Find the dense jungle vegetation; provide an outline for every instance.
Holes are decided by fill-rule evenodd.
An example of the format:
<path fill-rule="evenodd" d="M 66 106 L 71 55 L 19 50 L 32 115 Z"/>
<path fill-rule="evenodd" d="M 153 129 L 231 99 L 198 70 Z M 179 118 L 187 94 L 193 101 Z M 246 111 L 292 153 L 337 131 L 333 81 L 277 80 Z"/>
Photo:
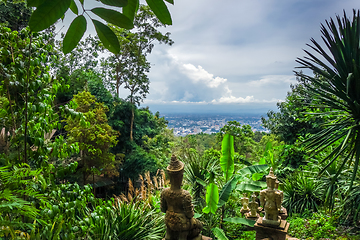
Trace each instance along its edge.
<path fill-rule="evenodd" d="M 359 239 L 360 211 L 360 179 L 358 167 L 360 156 L 360 15 L 355 10 L 351 19 L 345 15 L 329 21 L 321 29 L 327 50 L 313 40 L 306 58 L 298 59 L 299 67 L 313 70 L 312 76 L 297 70 L 297 84 L 292 86 L 284 102 L 278 103 L 278 112 L 269 111 L 262 120 L 269 133 L 253 132 L 250 126 L 233 121 L 226 124 L 218 134 L 203 134 L 175 137 L 163 117 L 139 105 L 149 92 L 149 77 L 150 65 L 147 58 L 157 43 L 173 45 L 170 33 L 162 33 L 161 28 L 172 23 L 164 1 L 147 1 L 147 5 L 139 5 L 137 0 L 121 1 L 100 0 L 104 4 L 123 8 L 122 13 L 99 8 L 90 10 L 106 21 L 109 25 L 93 20 L 98 36 L 90 36 L 81 42 L 87 23 L 74 1 L 67 0 L 61 1 L 9 1 L 0 1 L 0 239 L 162 239 L 165 233 L 164 214 L 160 212 L 160 193 L 162 188 L 169 186 L 165 170 L 173 153 L 185 164 L 184 187 L 192 194 L 197 218 L 204 222 L 203 234 L 218 239 L 254 239 L 255 233 L 245 227 L 254 225 L 241 214 L 241 198 L 266 188 L 265 177 L 272 166 L 280 182 L 280 188 L 284 193 L 283 205 L 289 213 L 290 235 L 302 239 Z M 67 33 L 56 41 L 53 24 L 69 9 L 78 15 L 71 24 Z M 120 93 L 121 86 L 129 91 L 128 97 Z M 109 50 L 110 54 L 103 58 L 101 53 Z M 319 54 L 325 61 L 319 61 Z"/>

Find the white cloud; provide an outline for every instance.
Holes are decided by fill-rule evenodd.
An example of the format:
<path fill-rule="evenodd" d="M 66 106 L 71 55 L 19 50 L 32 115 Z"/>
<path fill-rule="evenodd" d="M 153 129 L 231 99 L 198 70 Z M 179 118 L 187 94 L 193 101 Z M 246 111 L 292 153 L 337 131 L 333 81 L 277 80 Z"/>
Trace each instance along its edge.
<path fill-rule="evenodd" d="M 180 67 L 180 71 L 190 79 L 194 81 L 195 83 L 197 82 L 201 82 L 205 84 L 207 86 L 211 88 L 216 88 L 227 81 L 227 79 L 219 77 L 214 77 L 214 75 L 208 72 L 200 66 L 196 67 L 192 64 L 188 63 L 189 64 L 182 64 Z"/>
<path fill-rule="evenodd" d="M 287 85 L 294 84 L 296 83 L 296 79 L 295 76 L 291 75 L 266 75 L 268 76 L 264 76 L 259 80 L 250 81 L 248 84 L 253 87 L 263 87 L 271 85 L 285 84 Z"/>

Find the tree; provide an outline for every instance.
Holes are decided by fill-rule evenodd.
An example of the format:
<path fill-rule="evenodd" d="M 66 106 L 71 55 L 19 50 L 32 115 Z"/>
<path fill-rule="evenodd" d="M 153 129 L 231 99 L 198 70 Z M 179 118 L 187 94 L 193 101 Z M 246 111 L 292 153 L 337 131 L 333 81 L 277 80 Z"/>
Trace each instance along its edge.
<path fill-rule="evenodd" d="M 326 117 L 330 115 L 332 116 L 326 124 L 323 130 L 313 135 L 305 142 L 308 149 L 317 152 L 321 151 L 339 140 L 340 144 L 323 160 L 331 159 L 328 163 L 320 172 L 321 175 L 340 155 L 344 155 L 344 159 L 338 171 L 334 176 L 335 180 L 347 163 L 354 165 L 349 191 L 357 174 L 360 157 L 360 51 L 360 18 L 359 13 L 354 10 L 352 20 L 347 17 L 344 11 L 344 17 L 336 16 L 336 21 L 330 18 L 330 21 L 326 21 L 326 26 L 321 25 L 322 38 L 327 49 L 323 49 L 320 44 L 311 38 L 312 45 L 308 45 L 315 53 L 305 50 L 306 57 L 296 59 L 301 68 L 306 68 L 311 70 L 320 77 L 312 76 L 299 72 L 295 73 L 300 77 L 306 79 L 310 84 L 306 84 L 308 96 L 313 97 L 317 100 L 309 103 L 310 107 L 315 110 L 315 114 Z"/>
<path fill-rule="evenodd" d="M 86 30 L 87 24 L 86 18 L 84 16 L 85 13 L 90 16 L 87 12 L 91 11 L 91 12 L 99 17 L 106 22 L 114 24 L 119 27 L 128 29 L 132 29 L 134 19 L 139 7 L 139 0 L 124 0 L 118 1 L 100 0 L 104 5 L 122 8 L 122 13 L 112 9 L 99 8 L 95 8 L 88 10 L 84 8 L 84 0 L 78 0 L 83 12 L 80 12 L 74 0 L 45 0 L 41 1 L 31 0 L 26 0 L 28 7 L 36 7 L 36 10 L 32 14 L 29 23 L 30 28 L 32 32 L 38 32 L 50 27 L 52 25 L 63 16 L 69 8 L 77 16 L 70 25 L 63 42 L 63 51 L 65 54 L 71 52 L 76 46 L 81 39 Z M 108 26 L 97 20 L 91 18 L 92 22 L 101 41 L 106 49 L 115 54 L 120 51 L 120 45 L 118 40 L 115 35 Z M 162 0 L 155 1 L 147 0 L 149 6 L 157 17 L 163 24 L 170 25 L 172 24 L 171 16 L 164 1 Z M 170 3 L 174 4 L 173 0 L 165 0 Z"/>
<path fill-rule="evenodd" d="M 0 23 L 4 23 L 6 27 L 8 27 L 13 31 L 19 31 L 27 26 L 29 21 L 32 10 L 31 8 L 26 6 L 27 5 L 23 2 L 19 2 L 11 0 L 6 1 L 8 2 L 0 2 Z"/>
<path fill-rule="evenodd" d="M 61 136 L 55 137 L 50 141 L 59 122 L 58 114 L 53 107 L 53 100 L 56 93 L 62 86 L 50 76 L 50 70 L 48 64 L 54 56 L 51 54 L 53 50 L 53 46 L 44 42 L 51 37 L 46 34 L 33 37 L 26 27 L 19 32 L 13 31 L 5 27 L 0 27 L 0 47 L 4 50 L 1 55 L 0 74 L 0 134 L 1 138 L 0 157 L 4 165 L 11 163 L 12 164 L 23 162 L 28 164 L 32 167 L 44 167 L 48 165 L 48 161 L 53 157 L 65 156 L 68 152 L 62 144 L 63 140 Z"/>
<path fill-rule="evenodd" d="M 124 88 L 129 90 L 130 93 L 127 99 L 133 105 L 139 105 L 149 92 L 149 84 L 150 82 L 147 75 L 150 69 L 150 64 L 147 60 L 147 54 L 151 53 L 154 46 L 154 41 L 161 43 L 172 45 L 174 43 L 170 38 L 170 33 L 163 34 L 157 29 L 160 27 L 166 27 L 156 17 L 149 7 L 141 5 L 139 9 L 139 13 L 135 16 L 134 23 L 135 29 L 131 32 L 118 27 L 114 25 L 110 25 L 111 28 L 115 33 L 122 47 L 120 53 L 112 55 L 105 61 L 103 63 L 103 71 L 107 76 L 108 85 L 114 85 L 116 90 L 117 96 L 120 96 L 120 88 L 124 83 Z M 133 141 L 133 131 L 134 109 L 132 109 L 132 116 L 130 124 L 130 140 Z"/>
<path fill-rule="evenodd" d="M 217 133 L 217 139 L 218 141 L 222 141 L 224 135 L 227 134 L 234 136 L 234 146 L 235 152 L 236 152 L 249 158 L 254 159 L 256 156 L 254 145 L 255 146 L 258 144 L 253 140 L 254 134 L 250 125 L 241 125 L 239 122 L 235 121 L 229 121 L 225 126 L 220 129 L 219 133 Z"/>
<path fill-rule="evenodd" d="M 278 102 L 277 105 L 279 111 L 277 112 L 270 110 L 267 114 L 267 118 L 262 117 L 262 125 L 271 131 L 271 133 L 277 135 L 281 140 L 288 144 L 294 144 L 299 138 L 304 137 L 309 133 L 313 134 L 321 130 L 321 124 L 323 123 L 323 119 L 319 118 L 314 119 L 312 118 L 308 118 L 305 113 L 308 109 L 308 105 L 315 99 L 307 94 L 307 85 L 312 83 L 307 83 L 304 78 L 297 77 L 298 83 L 289 87 L 291 87 L 291 91 L 287 93 L 287 96 L 284 102 Z"/>
<path fill-rule="evenodd" d="M 116 167 L 115 156 L 109 152 L 109 149 L 116 144 L 117 132 L 112 129 L 108 124 L 106 114 L 107 108 L 104 104 L 96 102 L 95 97 L 86 91 L 75 94 L 73 101 L 77 106 L 76 111 L 81 112 L 85 116 L 86 122 L 83 120 L 67 118 L 65 129 L 67 132 L 69 143 L 77 142 L 79 144 L 80 154 L 80 163 L 78 169 L 81 169 L 83 177 L 83 184 L 85 184 L 86 179 L 90 174 L 92 168 L 96 168 L 99 171 L 105 173 L 112 173 L 116 175 L 117 169 Z"/>

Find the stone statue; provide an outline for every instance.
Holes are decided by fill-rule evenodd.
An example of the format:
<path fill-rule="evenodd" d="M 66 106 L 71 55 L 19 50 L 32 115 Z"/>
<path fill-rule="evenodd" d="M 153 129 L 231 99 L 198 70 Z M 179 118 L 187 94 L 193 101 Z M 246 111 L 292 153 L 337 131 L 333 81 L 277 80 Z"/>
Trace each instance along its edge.
<path fill-rule="evenodd" d="M 264 206 L 265 215 L 262 220 L 262 223 L 265 225 L 277 226 L 281 224 L 281 219 L 279 215 L 279 212 L 281 208 L 281 193 L 277 190 L 273 189 L 275 188 L 275 183 L 277 179 L 273 172 L 273 170 L 271 167 L 269 175 L 266 176 L 267 189 L 260 191 L 260 202 L 262 206 Z"/>
<path fill-rule="evenodd" d="M 170 165 L 166 168 L 169 176 L 171 187 L 163 190 L 161 194 L 161 211 L 166 213 L 165 215 L 166 233 L 165 240 L 201 240 L 202 238 L 201 231 L 203 227 L 202 223 L 198 219 L 193 218 L 194 214 L 193 206 L 191 200 L 191 196 L 189 192 L 185 190 L 181 189 L 183 177 L 184 167 L 184 163 L 178 160 L 175 155 L 172 155 Z"/>
<path fill-rule="evenodd" d="M 251 210 L 248 207 L 249 201 L 249 197 L 248 199 L 246 195 L 244 192 L 242 199 L 241 197 L 242 209 L 241 207 L 240 212 L 244 214 L 249 212 Z"/>
<path fill-rule="evenodd" d="M 258 218 L 259 216 L 259 214 L 257 213 L 259 205 L 257 201 L 256 200 L 257 198 L 254 192 L 251 197 L 252 199 L 252 200 L 249 204 L 250 212 L 251 213 L 247 214 L 247 218 Z"/>

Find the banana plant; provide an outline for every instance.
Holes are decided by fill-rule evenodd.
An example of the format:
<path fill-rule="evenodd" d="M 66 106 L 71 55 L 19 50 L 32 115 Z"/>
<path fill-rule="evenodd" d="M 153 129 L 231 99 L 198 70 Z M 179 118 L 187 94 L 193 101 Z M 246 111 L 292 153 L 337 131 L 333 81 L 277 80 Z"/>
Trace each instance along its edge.
<path fill-rule="evenodd" d="M 243 191 L 259 191 L 267 184 L 256 181 L 259 180 L 259 175 L 255 175 L 265 170 L 269 167 L 265 164 L 259 165 L 248 166 L 240 170 L 235 175 L 234 160 L 234 137 L 229 134 L 225 134 L 222 143 L 222 155 L 220 159 L 220 163 L 225 181 L 225 183 L 219 192 L 214 180 L 214 175 L 210 178 L 210 182 L 207 187 L 206 192 L 206 206 L 203 210 L 204 213 L 209 214 L 215 214 L 218 208 L 222 209 L 220 224 L 220 228 L 216 227 L 212 229 L 213 234 L 219 239 L 228 239 L 221 228 L 222 221 L 225 221 L 235 223 L 239 223 L 250 226 L 254 226 L 255 222 L 244 218 L 225 218 L 225 213 L 224 209 L 227 202 L 232 191 L 236 189 Z"/>

